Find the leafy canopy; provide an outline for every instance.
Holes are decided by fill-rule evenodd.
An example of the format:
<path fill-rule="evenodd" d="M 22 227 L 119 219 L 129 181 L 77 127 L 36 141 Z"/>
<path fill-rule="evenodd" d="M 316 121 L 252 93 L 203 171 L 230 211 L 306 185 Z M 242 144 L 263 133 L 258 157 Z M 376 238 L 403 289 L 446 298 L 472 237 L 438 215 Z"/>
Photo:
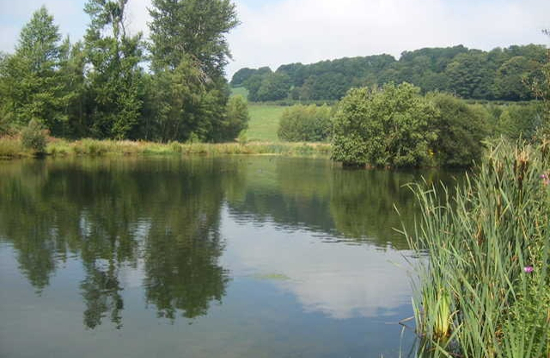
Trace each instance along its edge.
<path fill-rule="evenodd" d="M 432 158 L 431 143 L 437 139 L 437 133 L 432 129 L 438 113 L 433 104 L 420 95 L 420 89 L 406 82 L 397 86 L 391 83 L 380 89 L 359 88 L 350 90 L 341 102 L 334 119 L 333 150 L 333 159 L 346 165 L 357 166 L 368 164 L 375 166 L 410 167 L 431 164 Z"/>

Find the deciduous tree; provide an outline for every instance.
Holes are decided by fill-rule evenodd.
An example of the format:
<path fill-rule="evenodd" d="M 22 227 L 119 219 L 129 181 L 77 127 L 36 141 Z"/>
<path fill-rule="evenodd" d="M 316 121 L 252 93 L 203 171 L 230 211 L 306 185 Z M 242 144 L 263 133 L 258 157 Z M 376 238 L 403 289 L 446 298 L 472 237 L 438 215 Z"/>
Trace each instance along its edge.
<path fill-rule="evenodd" d="M 107 137 L 119 139 L 127 138 L 131 130 L 138 124 L 143 102 L 139 95 L 142 78 L 141 70 L 138 65 L 142 59 L 142 47 L 141 34 L 130 36 L 126 30 L 125 17 L 127 0 L 88 0 L 85 7 L 85 12 L 90 15 L 91 21 L 85 36 L 85 46 L 89 68 L 88 75 L 92 104 L 89 115 L 90 119 L 91 134 L 98 137 Z"/>
<path fill-rule="evenodd" d="M 433 124 L 437 117 L 437 111 L 432 104 L 419 94 L 421 90 L 407 82 L 397 86 L 393 84 L 386 85 L 381 89 L 373 89 L 363 88 L 350 90 L 341 102 L 334 119 L 333 150 L 333 159 L 348 165 L 362 165 L 369 164 L 375 166 L 413 167 L 432 163 L 430 148 L 437 136 L 433 128 Z"/>
<path fill-rule="evenodd" d="M 63 65 L 63 61 L 68 49 L 68 41 L 61 43 L 61 36 L 52 16 L 48 12 L 44 6 L 32 14 L 31 20 L 23 28 L 14 54 L 6 56 L 0 67 L 0 90 L 3 98 L 1 101 L 2 111 L 12 125 L 23 126 L 34 120 L 50 129 L 54 128 L 66 120 L 65 108 L 68 102 L 68 95 L 61 76 L 60 69 Z"/>

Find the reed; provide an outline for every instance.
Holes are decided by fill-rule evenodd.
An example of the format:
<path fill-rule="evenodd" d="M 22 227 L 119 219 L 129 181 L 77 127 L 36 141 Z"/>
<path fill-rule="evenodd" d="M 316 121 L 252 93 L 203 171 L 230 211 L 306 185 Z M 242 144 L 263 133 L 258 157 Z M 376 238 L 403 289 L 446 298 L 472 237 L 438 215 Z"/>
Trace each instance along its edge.
<path fill-rule="evenodd" d="M 235 143 L 221 143 L 217 144 L 205 143 L 186 143 L 172 142 L 168 144 L 149 142 L 98 140 L 87 139 L 71 142 L 54 138 L 47 146 L 47 154 L 53 156 L 68 156 L 72 155 L 87 156 L 96 156 L 119 155 L 129 156 L 150 155 L 205 155 L 209 156 L 220 155 L 274 155 L 297 156 L 315 156 L 326 157 L 330 156 L 330 144 L 324 143 L 286 143 L 252 142 L 243 144 Z"/>
<path fill-rule="evenodd" d="M 413 185 L 421 210 L 415 229 L 410 233 L 405 232 L 411 248 L 424 257 L 416 267 L 419 279 L 415 285 L 416 296 L 413 300 L 417 333 L 420 337 L 419 355 L 433 357 L 550 357 L 550 278 L 548 273 L 550 234 L 550 153 L 550 141 L 535 146 L 522 143 L 516 145 L 500 142 L 489 149 L 476 174 L 468 177 L 464 183 L 451 192 L 446 187 L 441 188 Z"/>
<path fill-rule="evenodd" d="M 25 157 L 29 157 L 33 155 L 32 151 L 23 147 L 20 137 L 5 136 L 0 138 L 0 158 L 8 159 L 13 158 Z"/>

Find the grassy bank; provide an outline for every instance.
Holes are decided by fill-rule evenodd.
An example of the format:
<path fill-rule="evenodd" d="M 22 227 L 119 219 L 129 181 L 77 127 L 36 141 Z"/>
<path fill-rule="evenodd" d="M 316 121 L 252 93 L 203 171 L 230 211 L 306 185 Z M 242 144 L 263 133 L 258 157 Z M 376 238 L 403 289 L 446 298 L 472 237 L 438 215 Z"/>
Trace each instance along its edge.
<path fill-rule="evenodd" d="M 233 143 L 210 144 L 202 143 L 185 144 L 174 142 L 167 144 L 147 142 L 100 140 L 87 139 L 76 141 L 68 141 L 51 137 L 46 148 L 46 155 L 56 157 L 86 155 L 94 156 L 111 155 L 133 156 L 148 155 L 240 155 L 244 154 L 253 155 L 315 156 L 330 156 L 330 145 L 323 143 L 286 143 L 250 142 L 245 144 Z M 2 137 L 0 141 L 0 158 L 33 157 L 36 153 L 24 148 L 19 137 Z"/>
<path fill-rule="evenodd" d="M 476 176 L 468 180 L 451 195 L 447 190 L 415 186 L 422 213 L 415 233 L 408 236 L 411 247 L 423 256 L 429 255 L 418 268 L 419 280 L 414 306 L 418 334 L 421 338 L 421 356 L 438 357 L 550 357 L 550 277 L 549 273 L 550 225 L 550 143 L 534 146 L 501 143 L 489 150 Z"/>

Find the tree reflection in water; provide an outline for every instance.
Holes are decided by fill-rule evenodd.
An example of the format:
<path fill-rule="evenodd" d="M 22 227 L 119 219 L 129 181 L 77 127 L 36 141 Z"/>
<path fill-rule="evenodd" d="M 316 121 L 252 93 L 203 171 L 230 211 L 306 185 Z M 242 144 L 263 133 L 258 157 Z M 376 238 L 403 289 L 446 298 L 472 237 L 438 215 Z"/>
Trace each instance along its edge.
<path fill-rule="evenodd" d="M 154 306 L 159 317 L 174 320 L 180 315 L 189 319 L 205 315 L 213 302 L 222 302 L 229 280 L 229 272 L 219 264 L 224 248 L 224 240 L 220 231 L 222 206 L 226 205 L 233 219 L 257 222 L 269 220 L 278 225 L 322 233 L 323 237 L 340 238 L 354 242 L 366 242 L 379 248 L 391 246 L 399 250 L 406 247 L 405 240 L 394 233 L 393 228 L 412 223 L 415 211 L 413 194 L 402 185 L 424 179 L 433 183 L 446 178 L 437 172 L 343 171 L 326 160 L 240 157 L 236 158 L 137 159 L 119 158 L 3 162 L 0 174 L 0 239 L 11 243 L 16 252 L 20 270 L 39 294 L 50 284 L 50 279 L 70 257 L 77 257 L 84 271 L 79 290 L 85 304 L 84 325 L 91 329 L 98 327 L 107 316 L 116 328 L 122 328 L 125 293 L 128 285 L 124 278 L 125 272 L 131 271 L 143 291 L 146 304 Z M 400 209 L 401 217 L 396 213 L 394 204 Z"/>
<path fill-rule="evenodd" d="M 155 305 L 159 316 L 175 319 L 179 310 L 184 317 L 192 318 L 206 314 L 211 301 L 221 301 L 228 281 L 227 272 L 217 263 L 224 247 L 219 231 L 224 184 L 230 185 L 236 177 L 212 162 L 162 160 L 146 161 L 101 159 L 78 162 L 66 161 L 37 161 L 4 164 L 0 182 L 0 237 L 12 243 L 17 253 L 20 269 L 39 294 L 48 285 L 52 276 L 69 255 L 78 256 L 83 265 L 84 277 L 80 285 L 81 294 L 85 303 L 84 324 L 91 329 L 101 325 L 103 317 L 108 317 L 116 328 L 121 328 L 124 303 L 121 271 L 126 265 L 135 268 L 142 262 L 144 274 L 143 283 L 147 303 Z M 147 232 L 137 230 L 143 222 L 149 223 Z"/>

